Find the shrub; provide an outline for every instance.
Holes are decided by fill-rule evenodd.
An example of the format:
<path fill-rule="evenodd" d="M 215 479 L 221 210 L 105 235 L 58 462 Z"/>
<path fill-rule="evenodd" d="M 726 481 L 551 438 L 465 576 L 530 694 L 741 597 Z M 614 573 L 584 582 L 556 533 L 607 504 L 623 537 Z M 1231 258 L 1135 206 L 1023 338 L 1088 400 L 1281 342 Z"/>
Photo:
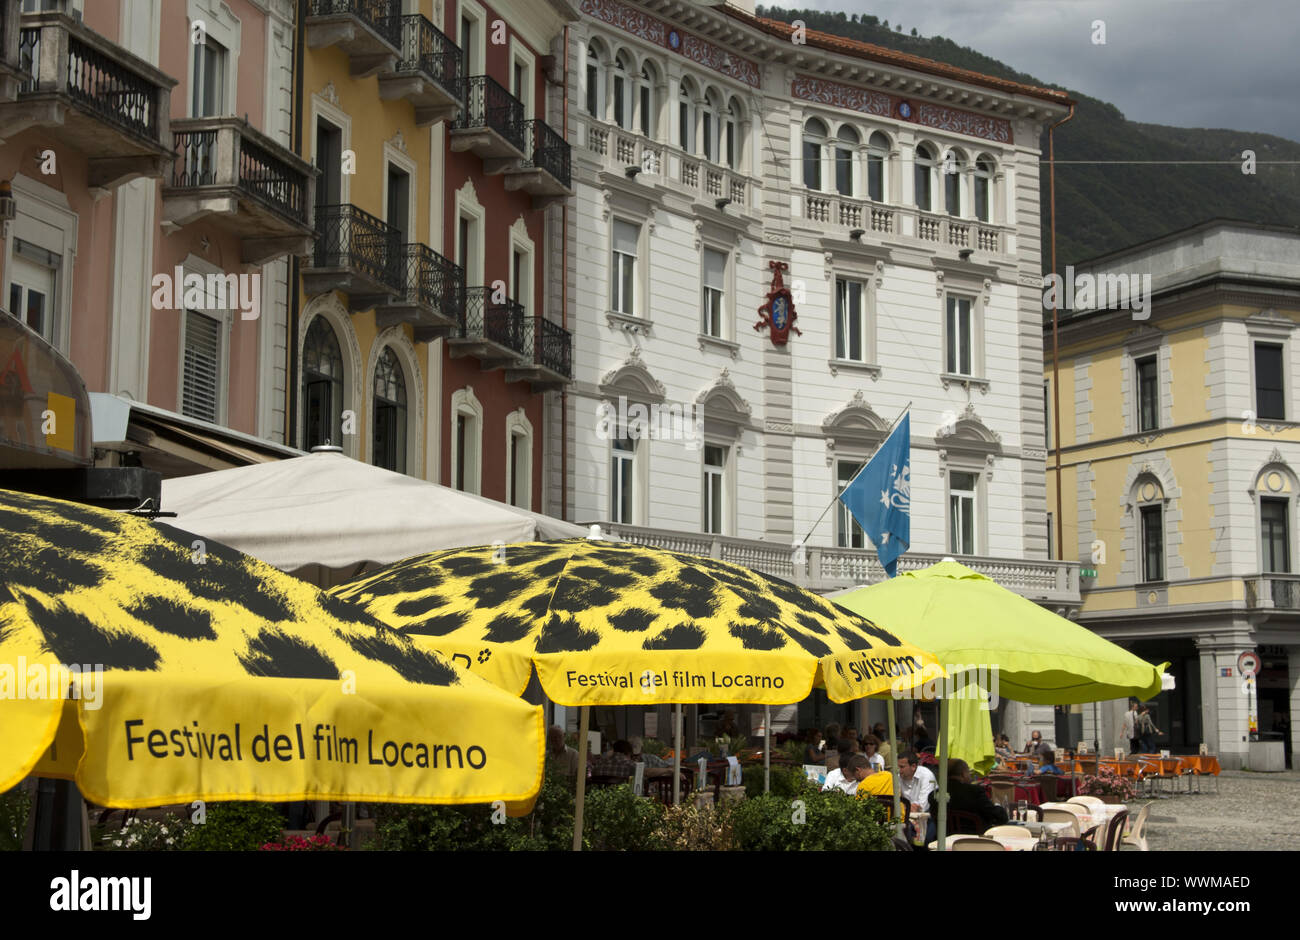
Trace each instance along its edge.
<path fill-rule="evenodd" d="M 735 801 L 725 801 L 719 806 L 710 805 L 701 808 L 690 802 L 664 808 L 655 836 L 659 848 L 675 851 L 725 851 L 734 848 L 734 839 L 731 826 L 731 812 L 735 805 Z"/>
<path fill-rule="evenodd" d="M 323 834 L 318 834 L 309 839 L 299 836 L 290 836 L 283 842 L 270 842 L 261 847 L 261 851 L 346 851 L 344 847 L 337 844 L 327 836 Z"/>
<path fill-rule="evenodd" d="M 174 851 L 183 849 L 188 830 L 192 828 L 186 819 L 174 817 L 163 819 L 148 819 L 137 816 L 130 819 L 121 827 L 110 825 L 96 831 L 96 837 L 92 843 L 95 849 L 135 851 Z"/>
<path fill-rule="evenodd" d="M 770 785 L 770 793 L 793 799 L 811 790 L 815 792 L 817 788 L 810 783 L 801 768 L 775 766 L 771 768 Z M 743 781 L 746 791 L 746 797 L 751 798 L 763 795 L 764 779 L 764 769 L 761 763 L 745 766 Z"/>
<path fill-rule="evenodd" d="M 648 738 L 643 741 L 642 746 L 642 753 L 649 754 L 662 758 L 670 751 L 670 747 L 666 744 L 654 738 Z"/>
<path fill-rule="evenodd" d="M 0 795 L 0 851 L 21 851 L 26 832 L 31 803 L 30 794 L 20 785 Z"/>
<path fill-rule="evenodd" d="M 884 808 L 873 800 L 855 800 L 842 793 L 822 793 L 811 789 L 794 799 L 771 793 L 738 802 L 731 813 L 731 823 L 737 848 L 744 851 L 834 850 L 841 851 L 882 851 L 891 849 L 891 830 L 886 824 Z"/>
<path fill-rule="evenodd" d="M 1127 779 L 1103 770 L 1096 775 L 1084 775 L 1079 782 L 1077 788 L 1077 795 L 1084 796 L 1112 796 L 1120 798 L 1122 802 L 1128 802 L 1136 798 L 1137 792 L 1136 784 Z"/>
<path fill-rule="evenodd" d="M 286 820 L 273 803 L 248 802 L 207 803 L 205 823 L 188 826 L 182 846 L 186 850 L 209 851 L 257 851 L 265 844 L 279 839 Z"/>
<path fill-rule="evenodd" d="M 585 797 L 583 833 L 585 847 L 595 850 L 613 851 L 652 850 L 664 847 L 656 837 L 663 815 L 664 807 L 655 801 L 635 796 L 628 784 L 610 787 L 602 787 L 587 791 Z"/>

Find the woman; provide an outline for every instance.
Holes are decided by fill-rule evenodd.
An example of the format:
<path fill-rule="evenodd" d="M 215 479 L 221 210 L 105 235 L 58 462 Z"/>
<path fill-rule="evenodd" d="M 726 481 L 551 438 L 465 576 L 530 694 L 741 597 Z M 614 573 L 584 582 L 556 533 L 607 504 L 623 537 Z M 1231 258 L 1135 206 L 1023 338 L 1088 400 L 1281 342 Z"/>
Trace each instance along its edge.
<path fill-rule="evenodd" d="M 1000 763 L 1001 762 L 1014 757 L 1014 752 L 1011 746 L 1009 738 L 1006 734 L 1000 734 L 995 743 L 995 754 Z"/>
<path fill-rule="evenodd" d="M 805 737 L 806 744 L 804 758 L 804 764 L 823 764 L 826 759 L 825 747 L 820 746 L 823 742 L 821 732 L 815 728 L 808 731 Z"/>
<path fill-rule="evenodd" d="M 863 740 L 863 752 L 870 762 L 873 772 L 878 771 L 883 771 L 885 768 L 885 762 L 883 756 L 879 753 L 880 741 L 874 734 L 867 734 Z"/>

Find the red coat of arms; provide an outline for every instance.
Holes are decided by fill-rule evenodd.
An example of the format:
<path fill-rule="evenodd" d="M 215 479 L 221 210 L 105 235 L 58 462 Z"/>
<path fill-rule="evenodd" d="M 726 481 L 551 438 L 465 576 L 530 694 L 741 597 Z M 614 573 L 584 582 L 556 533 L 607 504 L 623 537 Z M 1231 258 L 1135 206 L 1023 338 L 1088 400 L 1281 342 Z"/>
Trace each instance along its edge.
<path fill-rule="evenodd" d="M 760 330 L 765 326 L 770 327 L 770 337 L 774 345 L 783 346 L 788 342 L 788 335 L 792 329 L 796 335 L 802 335 L 800 330 L 792 324 L 797 318 L 790 290 L 784 285 L 782 271 L 788 270 L 788 264 L 778 261 L 770 261 L 769 266 L 774 274 L 766 303 L 758 308 L 761 318 L 754 326 L 754 330 Z"/>

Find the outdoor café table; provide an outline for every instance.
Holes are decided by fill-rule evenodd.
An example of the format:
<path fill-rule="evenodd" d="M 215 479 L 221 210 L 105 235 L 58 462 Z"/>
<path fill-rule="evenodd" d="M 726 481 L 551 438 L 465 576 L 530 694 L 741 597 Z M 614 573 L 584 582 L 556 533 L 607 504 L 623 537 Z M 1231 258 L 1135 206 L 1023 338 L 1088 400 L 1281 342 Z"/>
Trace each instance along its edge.
<path fill-rule="evenodd" d="M 1200 774 L 1211 774 L 1217 776 L 1221 769 L 1217 756 L 1209 755 L 1186 755 L 1179 758 L 1181 765 L 1186 768 Z"/>
<path fill-rule="evenodd" d="M 1142 775 L 1142 762 L 1135 760 L 1126 760 L 1104 759 L 1099 762 L 1099 770 L 1134 780 L 1140 779 Z"/>
<path fill-rule="evenodd" d="M 1024 825 L 1037 839 L 1045 829 L 1051 839 L 1066 834 L 1070 829 L 1070 823 L 1058 822 L 1027 821 L 1029 822 L 1014 822 L 1010 825 Z"/>
<path fill-rule="evenodd" d="M 1037 806 L 1042 800 L 1042 794 L 1041 789 L 1037 782 L 1029 779 L 1015 780 L 1015 790 L 1013 799 L 1018 802 L 1022 800 L 1031 805 Z M 978 784 L 987 791 L 991 790 L 990 782 L 984 779 Z"/>

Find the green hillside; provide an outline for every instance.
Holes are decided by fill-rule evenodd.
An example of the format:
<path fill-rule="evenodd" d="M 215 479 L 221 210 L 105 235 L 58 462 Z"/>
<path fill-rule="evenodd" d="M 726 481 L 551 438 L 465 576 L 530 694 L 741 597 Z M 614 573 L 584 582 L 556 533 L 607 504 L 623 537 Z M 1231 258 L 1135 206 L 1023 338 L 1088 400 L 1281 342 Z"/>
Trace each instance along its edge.
<path fill-rule="evenodd" d="M 1078 102 L 1074 118 L 1056 130 L 1057 267 L 1166 234 L 1216 216 L 1296 226 L 1300 224 L 1300 166 L 1262 166 L 1254 176 L 1241 173 L 1240 153 L 1251 148 L 1259 161 L 1300 159 L 1300 144 L 1271 135 L 1228 130 L 1183 129 L 1128 121 L 1115 106 L 1018 70 L 944 37 L 920 37 L 874 17 L 759 7 L 759 15 L 784 21 L 803 20 L 808 28 L 887 47 L 997 77 L 1065 91 Z M 1144 161 L 1233 161 L 1218 166 L 1137 166 L 1064 163 L 1068 161 Z M 1046 132 L 1042 138 L 1042 210 L 1045 233 L 1049 216 Z M 1043 271 L 1051 266 L 1046 234 L 1043 249 Z"/>

